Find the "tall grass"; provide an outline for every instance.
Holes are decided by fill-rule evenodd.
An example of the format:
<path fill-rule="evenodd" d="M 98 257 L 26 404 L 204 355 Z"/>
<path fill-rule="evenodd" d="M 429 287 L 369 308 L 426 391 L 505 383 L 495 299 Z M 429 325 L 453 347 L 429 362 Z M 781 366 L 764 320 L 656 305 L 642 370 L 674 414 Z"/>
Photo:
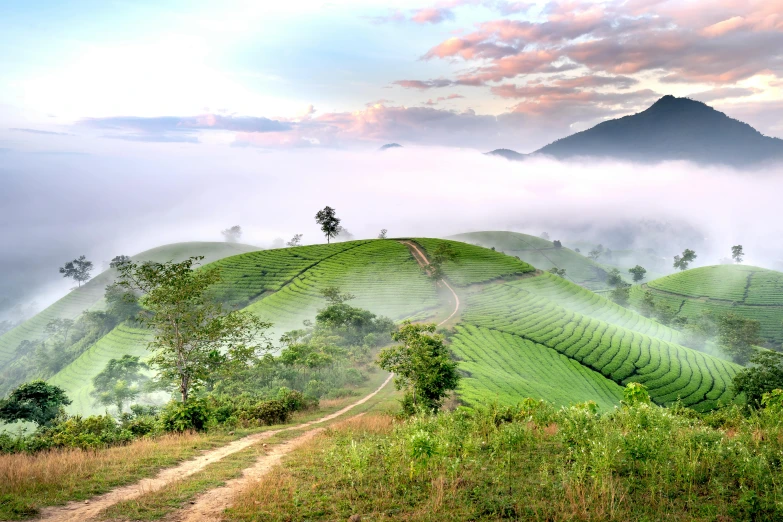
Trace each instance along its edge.
<path fill-rule="evenodd" d="M 702 417 L 687 409 L 665 409 L 648 405 L 620 408 L 601 416 L 590 405 L 558 410 L 541 403 L 530 403 L 515 409 L 491 409 L 475 413 L 459 411 L 434 417 L 423 416 L 404 421 L 368 415 L 329 431 L 266 478 L 238 494 L 227 516 L 233 520 L 344 520 L 355 514 L 371 520 L 619 520 L 783 520 L 783 417 L 767 412 L 744 418 L 736 408 Z"/>

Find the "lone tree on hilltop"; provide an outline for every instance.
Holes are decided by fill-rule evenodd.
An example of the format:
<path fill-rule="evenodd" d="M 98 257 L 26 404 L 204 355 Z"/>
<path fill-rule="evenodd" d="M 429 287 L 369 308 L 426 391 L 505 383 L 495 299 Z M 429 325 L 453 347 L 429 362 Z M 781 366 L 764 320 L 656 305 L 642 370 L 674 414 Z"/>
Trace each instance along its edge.
<path fill-rule="evenodd" d="M 71 261 L 67 262 L 64 266 L 59 268 L 59 272 L 66 278 L 70 278 L 77 282 L 80 288 L 81 282 L 87 282 L 90 278 L 90 274 L 93 268 L 93 263 L 87 260 L 85 255 L 81 255 L 80 257 Z"/>
<path fill-rule="evenodd" d="M 741 245 L 736 245 L 732 247 L 732 259 L 738 264 L 743 262 L 744 256 L 743 246 Z"/>
<path fill-rule="evenodd" d="M 378 356 L 378 364 L 382 369 L 395 373 L 395 387 L 406 392 L 402 402 L 404 411 L 409 414 L 414 414 L 419 407 L 433 412 L 438 410 L 449 391 L 456 389 L 460 377 L 457 370 L 457 362 L 452 359 L 449 349 L 445 346 L 443 336 L 435 333 L 436 325 L 432 323 L 426 324 L 414 324 L 409 321 L 405 321 L 399 331 L 392 334 L 392 339 L 402 344 L 381 350 Z"/>
<path fill-rule="evenodd" d="M 562 248 L 562 244 L 560 240 L 554 240 L 553 243 L 553 245 L 555 249 L 559 249 Z"/>
<path fill-rule="evenodd" d="M 290 241 L 289 240 L 286 244 L 287 247 L 296 247 L 301 245 L 301 240 L 303 236 L 303 234 L 295 234 Z"/>
<path fill-rule="evenodd" d="M 236 242 L 240 239 L 242 235 L 242 231 L 241 226 L 236 225 L 222 231 L 221 233 L 224 237 L 225 241 L 230 242 Z"/>
<path fill-rule="evenodd" d="M 56 386 L 48 384 L 41 380 L 23 384 L 10 393 L 7 399 L 0 400 L 0 420 L 5 422 L 26 421 L 33 422 L 41 426 L 47 425 L 56 418 L 62 406 L 71 405 L 71 401 L 67 396 L 64 390 Z"/>
<path fill-rule="evenodd" d="M 629 273 L 632 274 L 633 283 L 637 283 L 641 281 L 645 278 L 647 271 L 645 268 L 637 264 L 636 266 L 628 270 Z"/>
<path fill-rule="evenodd" d="M 341 220 L 336 215 L 336 210 L 328 206 L 326 206 L 315 215 L 315 220 L 318 225 L 320 225 L 321 230 L 327 239 L 327 243 L 330 243 L 331 238 L 335 237 L 340 233 L 342 229 L 340 225 Z"/>
<path fill-rule="evenodd" d="M 681 255 L 675 255 L 674 260 L 673 267 L 678 269 L 682 271 L 687 270 L 690 263 L 698 257 L 694 250 L 689 249 L 685 249 Z"/>
<path fill-rule="evenodd" d="M 126 255 L 119 255 L 114 257 L 111 261 L 109 265 L 111 269 L 115 269 L 119 267 L 119 266 L 123 264 L 131 261 L 130 257 Z"/>
<path fill-rule="evenodd" d="M 599 244 L 598 246 L 593 249 L 589 251 L 588 256 L 591 259 L 595 261 L 596 260 L 603 254 L 604 250 L 603 244 Z"/>
<path fill-rule="evenodd" d="M 111 359 L 106 366 L 93 380 L 94 390 L 91 394 L 95 399 L 97 403 L 104 406 L 115 405 L 120 415 L 123 410 L 123 405 L 136 399 L 141 392 L 141 385 L 149 379 L 142 371 L 148 369 L 147 365 L 141 362 L 139 357 L 126 354 L 121 359 Z"/>
<path fill-rule="evenodd" d="M 387 229 L 383 228 L 380 232 L 378 236 L 378 239 L 386 239 L 387 237 Z"/>
<path fill-rule="evenodd" d="M 179 263 L 126 263 L 120 267 L 117 285 L 129 291 L 145 294 L 138 300 L 142 308 L 138 320 L 154 332 L 154 338 L 147 346 L 154 354 L 149 362 L 158 372 L 158 377 L 164 381 L 177 384 L 183 403 L 187 402 L 191 391 L 209 382 L 215 353 L 220 354 L 223 365 L 232 368 L 234 360 L 249 361 L 260 354 L 260 350 L 270 350 L 270 344 L 263 333 L 272 325 L 262 321 L 252 313 L 238 310 L 226 312 L 221 305 L 210 297 L 210 288 L 221 280 L 219 269 L 204 268 L 194 271 L 194 265 L 204 257 L 192 257 Z"/>

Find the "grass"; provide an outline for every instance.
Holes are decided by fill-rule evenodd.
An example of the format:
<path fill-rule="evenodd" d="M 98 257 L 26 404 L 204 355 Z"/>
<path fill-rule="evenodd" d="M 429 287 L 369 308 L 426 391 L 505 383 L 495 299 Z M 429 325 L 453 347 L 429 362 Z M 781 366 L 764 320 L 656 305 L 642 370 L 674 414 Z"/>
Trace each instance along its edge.
<path fill-rule="evenodd" d="M 698 419 L 686 410 L 673 412 L 645 405 L 619 409 L 605 415 L 595 415 L 585 408 L 557 409 L 535 404 L 506 411 L 461 412 L 396 421 L 391 416 L 369 415 L 339 425 L 292 454 L 279 468 L 238 494 L 225 519 L 242 521 L 345 520 L 355 514 L 368 521 L 398 520 L 419 521 L 463 520 L 616 521 L 687 521 L 780 520 L 783 515 L 783 486 L 778 479 L 783 438 L 780 422 L 772 415 L 743 419 L 731 413 L 725 418 Z"/>
<path fill-rule="evenodd" d="M 646 285 L 633 287 L 631 291 L 631 302 L 638 305 L 643 300 L 645 290 L 649 290 L 656 301 L 667 305 L 678 311 L 678 315 L 690 318 L 695 318 L 706 311 L 716 316 L 730 311 L 747 318 L 757 320 L 761 323 L 761 336 L 768 342 L 775 344 L 783 343 L 783 273 L 756 267 L 741 265 L 718 265 L 692 269 L 650 281 Z"/>
<path fill-rule="evenodd" d="M 606 289 L 607 272 L 604 267 L 582 254 L 576 252 L 565 246 L 556 250 L 552 241 L 525 234 L 512 232 L 474 232 L 453 236 L 452 239 L 478 245 L 488 248 L 494 247 L 499 251 L 517 257 L 541 270 L 547 271 L 551 268 L 556 267 L 566 270 L 567 278 L 577 284 L 593 290 Z"/>

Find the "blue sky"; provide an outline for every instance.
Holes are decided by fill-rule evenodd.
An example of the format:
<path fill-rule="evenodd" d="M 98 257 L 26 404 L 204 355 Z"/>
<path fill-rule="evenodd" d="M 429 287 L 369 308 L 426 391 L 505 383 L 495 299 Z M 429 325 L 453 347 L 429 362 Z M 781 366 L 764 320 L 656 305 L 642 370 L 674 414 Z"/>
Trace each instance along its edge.
<path fill-rule="evenodd" d="M 639 111 L 664 94 L 691 95 L 757 127 L 766 134 L 783 137 L 783 17 L 771 2 L 728 0 L 704 1 L 630 0 L 607 1 L 507 2 L 500 0 L 399 1 L 393 2 L 293 0 L 279 3 L 242 1 L 4 1 L 0 21 L 0 149 L 111 154 L 130 148 L 143 153 L 150 144 L 226 147 L 241 145 L 269 149 L 299 147 L 374 148 L 388 141 L 485 149 L 507 147 L 526 152 L 606 119 Z M 267 120 L 285 123 L 270 132 Z"/>

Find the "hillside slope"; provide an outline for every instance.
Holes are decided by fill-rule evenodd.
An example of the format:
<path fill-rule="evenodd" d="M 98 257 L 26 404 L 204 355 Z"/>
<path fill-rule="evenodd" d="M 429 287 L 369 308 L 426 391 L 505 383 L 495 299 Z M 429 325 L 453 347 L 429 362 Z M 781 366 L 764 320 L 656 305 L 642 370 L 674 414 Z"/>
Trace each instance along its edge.
<path fill-rule="evenodd" d="M 761 322 L 761 336 L 768 342 L 776 344 L 783 342 L 783 273 L 758 267 L 739 265 L 717 265 L 692 269 L 653 280 L 640 286 L 632 287 L 631 300 L 633 304 L 640 304 L 646 291 L 650 291 L 656 301 L 667 305 L 678 311 L 678 315 L 694 319 L 703 313 L 710 313 L 715 317 L 723 313 L 732 312 Z"/>
<path fill-rule="evenodd" d="M 461 401 L 471 406 L 496 401 L 502 404 L 515 404 L 527 396 L 561 405 L 593 400 L 604 410 L 619 404 L 623 385 L 632 381 L 644 382 L 655 401 L 663 405 L 679 400 L 702 411 L 733 398 L 729 383 L 739 367 L 680 345 L 680 334 L 564 279 L 535 270 L 529 263 L 500 252 L 462 242 L 425 238 L 412 239 L 429 256 L 445 243 L 456 253 L 456 259 L 445 263 L 442 270 L 461 301 L 454 319 L 448 323 L 451 348 L 459 360 L 464 377 L 458 390 Z M 320 291 L 334 285 L 355 295 L 352 304 L 395 319 L 440 320 L 455 309 L 450 293 L 427 277 L 406 245 L 396 240 L 370 240 L 254 252 L 228 257 L 212 264 L 220 267 L 225 277 L 216 293 L 227 302 L 253 312 L 274 324 L 271 335 L 275 340 L 282 332 L 301 327 L 303 320 L 311 319 L 325 303 Z M 110 359 L 126 354 L 144 355 L 149 333 L 121 324 L 51 379 L 74 398 L 73 413 L 95 411 L 90 398 L 91 380 Z"/>
<path fill-rule="evenodd" d="M 85 311 L 100 306 L 103 300 L 106 286 L 112 283 L 114 276 L 114 270 L 108 270 L 99 274 L 80 287 L 75 289 L 42 311 L 20 325 L 0 336 L 0 373 L 7 370 L 12 363 L 17 349 L 22 341 L 46 340 L 50 335 L 46 332 L 46 325 L 51 321 L 57 319 L 75 319 Z M 132 257 L 137 261 L 153 261 L 162 262 L 172 260 L 183 260 L 191 256 L 205 256 L 203 263 L 208 263 L 224 257 L 254 251 L 257 247 L 242 244 L 219 242 L 187 242 L 161 246 L 140 253 Z"/>
<path fill-rule="evenodd" d="M 562 159 L 582 156 L 603 157 L 637 161 L 654 162 L 668 160 L 686 160 L 702 163 L 723 164 L 741 167 L 771 161 L 783 160 L 783 140 L 765 136 L 747 124 L 731 118 L 703 103 L 686 98 L 677 98 L 668 94 L 643 112 L 603 122 L 589 129 L 558 140 L 538 150 L 535 154 L 547 155 Z"/>
<path fill-rule="evenodd" d="M 488 248 L 493 248 L 508 255 L 518 257 L 539 269 L 546 271 L 554 267 L 565 269 L 568 280 L 592 290 L 599 290 L 607 288 L 606 282 L 607 272 L 603 266 L 580 254 L 564 246 L 560 248 L 555 248 L 553 242 L 542 238 L 521 233 L 501 231 L 501 232 L 488 231 L 459 234 L 451 237 L 456 240 L 479 245 Z"/>

